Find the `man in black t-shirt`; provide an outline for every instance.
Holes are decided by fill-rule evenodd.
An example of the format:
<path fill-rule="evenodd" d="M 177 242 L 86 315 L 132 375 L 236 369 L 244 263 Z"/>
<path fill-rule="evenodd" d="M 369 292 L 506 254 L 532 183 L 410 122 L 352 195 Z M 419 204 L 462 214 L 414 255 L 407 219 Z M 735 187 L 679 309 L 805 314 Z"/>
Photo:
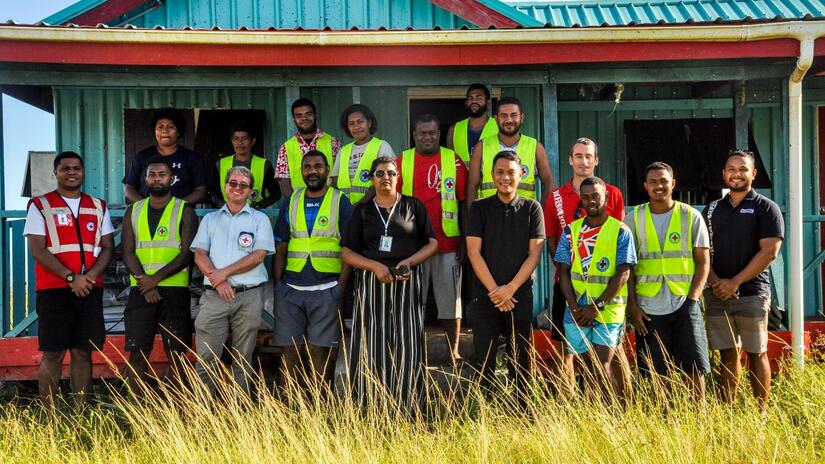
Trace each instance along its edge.
<path fill-rule="evenodd" d="M 778 255 L 784 236 L 784 221 L 776 203 L 754 191 L 752 185 L 756 172 L 752 153 L 740 150 L 729 153 L 722 175 L 730 193 L 723 198 L 712 202 L 706 207 L 703 214 L 708 226 L 711 254 L 711 268 L 707 288 L 704 294 L 709 345 L 711 349 L 720 350 L 722 362 L 722 395 L 725 402 L 735 401 L 741 367 L 739 346 L 748 354 L 749 377 L 755 396 L 762 406 L 766 405 L 770 391 L 771 373 L 767 352 L 768 330 L 768 318 L 771 302 L 771 294 L 768 267 Z"/>
<path fill-rule="evenodd" d="M 516 379 L 520 402 L 524 405 L 530 362 L 533 295 L 532 274 L 539 263 L 545 236 L 542 208 L 537 201 L 521 197 L 516 193 L 521 173 L 521 163 L 514 151 L 502 151 L 494 157 L 492 175 L 497 191 L 496 195 L 474 202 L 471 208 L 467 239 L 467 252 L 475 274 L 472 291 L 472 299 L 468 306 L 468 316 L 473 321 L 475 360 L 479 365 L 482 385 L 489 387 L 493 381 L 496 356 L 496 341 L 500 334 L 506 336 L 510 378 Z"/>
<path fill-rule="evenodd" d="M 160 332 L 173 377 L 180 377 L 184 354 L 191 348 L 193 327 L 190 310 L 189 269 L 193 256 L 189 248 L 197 228 L 197 217 L 193 207 L 170 195 L 173 173 L 168 157 L 156 156 L 148 160 L 145 181 L 149 189 L 149 197 L 129 206 L 124 214 L 122 234 L 123 260 L 130 272 L 131 288 L 124 316 L 126 332 L 125 348 L 130 354 L 126 377 L 132 388 L 138 389 L 142 385 L 148 368 L 148 359 L 154 347 L 155 335 Z"/>
<path fill-rule="evenodd" d="M 178 144 L 185 130 L 185 122 L 180 112 L 170 109 L 165 109 L 156 112 L 152 120 L 152 126 L 157 141 L 157 145 L 144 149 L 137 154 L 127 169 L 123 180 L 125 196 L 129 202 L 136 202 L 148 196 L 149 192 L 145 179 L 149 158 L 160 155 L 168 157 L 172 170 L 172 181 L 171 192 L 172 196 L 183 199 L 193 206 L 207 199 L 207 191 L 203 160 L 200 155 Z"/>

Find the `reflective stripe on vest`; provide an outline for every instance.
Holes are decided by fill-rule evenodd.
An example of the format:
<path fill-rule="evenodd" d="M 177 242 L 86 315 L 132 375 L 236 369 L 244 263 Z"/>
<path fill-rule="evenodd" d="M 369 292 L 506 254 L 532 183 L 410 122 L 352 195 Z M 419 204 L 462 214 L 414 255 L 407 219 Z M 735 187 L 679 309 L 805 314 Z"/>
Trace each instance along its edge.
<path fill-rule="evenodd" d="M 164 209 L 155 231 L 154 236 L 150 233 L 148 220 L 149 198 L 138 201 L 132 207 L 131 218 L 135 239 L 135 253 L 143 269 L 147 275 L 153 275 L 177 257 L 181 252 L 181 246 L 180 225 L 182 221 L 184 207 L 186 202 L 176 197 L 172 197 Z M 189 276 L 188 265 L 174 274 L 157 283 L 161 287 L 189 287 Z M 130 282 L 133 287 L 137 286 L 137 280 L 130 274 Z"/>
<path fill-rule="evenodd" d="M 598 233 L 587 275 L 583 271 L 578 250 L 578 238 L 585 218 L 578 219 L 570 225 L 571 233 L 571 250 L 573 258 L 571 268 L 571 279 L 577 301 L 581 299 L 586 293 L 589 303 L 600 297 L 607 287 L 610 279 L 616 272 L 617 240 L 623 223 L 612 217 L 608 217 Z M 605 309 L 598 312 L 595 320 L 602 323 L 620 323 L 624 322 L 627 297 L 627 285 L 623 285 L 615 297 L 609 301 L 605 302 Z"/>
<path fill-rule="evenodd" d="M 460 235 L 458 216 L 459 204 L 456 194 L 457 183 L 456 178 L 457 172 L 455 164 L 455 152 L 444 147 L 440 147 L 441 175 L 441 190 L 442 229 L 446 237 L 456 237 Z M 402 195 L 413 196 L 415 148 L 403 151 L 401 173 L 403 181 L 402 188 Z"/>
<path fill-rule="evenodd" d="M 460 121 L 456 123 L 453 132 L 453 149 L 466 164 L 469 164 L 472 150 L 473 147 L 469 147 L 468 133 L 469 129 L 469 118 Z M 498 134 L 498 126 L 496 120 L 489 116 L 484 126 L 480 135 L 479 140 L 489 137 L 494 136 Z"/>
<path fill-rule="evenodd" d="M 106 204 L 101 200 L 81 193 L 77 217 L 72 211 L 61 196 L 55 190 L 41 196 L 32 198 L 31 202 L 44 217 L 46 249 L 66 267 L 75 273 L 85 273 L 95 264 L 100 249 L 101 233 Z M 67 287 L 64 277 L 55 275 L 35 261 L 36 289 L 41 290 Z M 98 287 L 102 286 L 102 276 L 99 276 L 95 283 Z"/>
<path fill-rule="evenodd" d="M 634 269 L 636 280 L 635 292 L 644 297 L 652 297 L 658 294 L 665 282 L 672 293 L 678 296 L 688 295 L 695 268 L 693 255 L 691 211 L 689 206 L 676 201 L 668 227 L 664 246 L 660 245 L 658 235 L 655 228 L 648 203 L 636 206 L 634 210 L 634 226 L 638 245 L 637 264 Z"/>
<path fill-rule="evenodd" d="M 535 175 L 537 139 L 521 134 L 516 150 L 521 163 L 522 174 L 517 191 L 518 195 L 527 198 L 536 199 Z M 495 195 L 497 191 L 492 175 L 493 159 L 501 150 L 498 136 L 481 139 L 479 143 L 483 143 L 482 158 L 482 178 L 478 198 L 485 198 Z"/>
<path fill-rule="evenodd" d="M 337 182 L 337 187 L 350 201 L 354 205 L 362 199 L 371 185 L 371 180 L 369 176 L 369 171 L 374 160 L 378 157 L 379 149 L 383 141 L 374 136 L 368 143 L 358 165 L 353 177 L 350 179 L 349 170 L 349 163 L 354 143 L 354 141 L 342 147 L 339 156 L 339 168 Z"/>
<path fill-rule="evenodd" d="M 305 213 L 305 189 L 297 189 L 290 198 L 289 211 L 290 239 L 288 244 L 286 269 L 291 272 L 301 272 L 304 268 L 309 257 L 313 269 L 321 273 L 341 273 L 343 266 L 341 256 L 340 230 L 338 221 L 339 217 L 339 208 L 342 192 L 330 187 L 325 194 L 317 213 L 311 235 L 308 231 Z"/>
<path fill-rule="evenodd" d="M 301 165 L 304 154 L 305 153 L 297 138 L 301 136 L 297 134 L 284 143 L 287 154 L 287 158 L 290 174 L 290 182 L 293 189 L 302 188 L 306 187 L 303 179 Z M 332 150 L 332 138 L 329 134 L 325 133 L 315 140 L 315 145 L 314 149 L 325 154 L 329 166 L 333 166 L 334 160 Z"/>
<path fill-rule="evenodd" d="M 265 158 L 253 155 L 252 156 L 250 170 L 253 176 L 254 184 L 252 187 L 252 193 L 247 201 L 248 205 L 256 201 L 261 201 L 263 197 L 263 184 L 265 173 Z M 228 172 L 234 165 L 234 155 L 220 158 L 219 182 L 224 182 Z M 224 184 L 224 187 L 221 192 L 224 202 L 228 200 Z"/>

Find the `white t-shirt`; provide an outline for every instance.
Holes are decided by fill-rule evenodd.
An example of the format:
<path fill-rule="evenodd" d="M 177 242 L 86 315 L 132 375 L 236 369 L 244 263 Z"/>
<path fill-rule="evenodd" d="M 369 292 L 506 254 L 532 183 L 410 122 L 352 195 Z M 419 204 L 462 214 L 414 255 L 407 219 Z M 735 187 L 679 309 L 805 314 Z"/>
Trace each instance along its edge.
<path fill-rule="evenodd" d="M 369 143 L 366 143 L 361 145 L 353 144 L 352 150 L 350 155 L 348 169 L 350 180 L 354 177 L 361 159 Z M 382 141 L 379 148 L 377 157 L 389 157 L 394 159 L 395 155 L 393 149 L 386 141 Z M 341 157 L 339 151 L 339 155 L 335 159 L 334 164 L 329 177 L 338 177 L 340 170 L 340 161 Z"/>
<path fill-rule="evenodd" d="M 43 216 L 33 203 L 28 208 L 23 235 L 33 235 L 46 236 L 46 226 Z M 108 208 L 106 208 L 104 214 L 103 221 L 101 227 L 101 236 L 105 236 L 114 232 L 114 228 L 112 224 Z M 73 213 L 77 218 L 81 198 L 69 198 L 61 196 Z"/>

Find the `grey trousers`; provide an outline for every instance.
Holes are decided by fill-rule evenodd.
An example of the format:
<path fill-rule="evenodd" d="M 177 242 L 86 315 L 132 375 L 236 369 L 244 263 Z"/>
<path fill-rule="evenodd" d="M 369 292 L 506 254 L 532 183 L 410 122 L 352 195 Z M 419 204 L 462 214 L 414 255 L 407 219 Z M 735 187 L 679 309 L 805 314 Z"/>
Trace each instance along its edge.
<path fill-rule="evenodd" d="M 227 337 L 231 334 L 232 373 L 235 382 L 248 392 L 251 382 L 251 377 L 254 372 L 251 365 L 251 361 L 261 320 L 261 313 L 264 305 L 263 296 L 263 286 L 235 294 L 235 298 L 228 302 L 223 300 L 218 293 L 212 290 L 205 290 L 200 299 L 200 311 L 195 320 L 196 340 L 196 349 L 199 358 L 195 367 L 197 374 L 214 395 L 217 389 L 214 376 L 220 369 L 220 360 Z"/>

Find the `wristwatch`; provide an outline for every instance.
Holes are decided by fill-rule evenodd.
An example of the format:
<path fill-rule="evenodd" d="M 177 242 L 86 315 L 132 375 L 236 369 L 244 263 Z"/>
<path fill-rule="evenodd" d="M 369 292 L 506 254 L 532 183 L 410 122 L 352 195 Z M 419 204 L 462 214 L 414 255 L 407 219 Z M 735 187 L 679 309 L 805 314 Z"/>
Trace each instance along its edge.
<path fill-rule="evenodd" d="M 601 311 L 605 309 L 605 303 L 600 299 L 596 299 L 595 301 L 594 299 L 594 304 L 599 311 Z"/>
<path fill-rule="evenodd" d="M 72 273 L 70 273 L 64 278 L 65 282 L 70 283 L 74 282 L 76 275 L 73 271 Z"/>

